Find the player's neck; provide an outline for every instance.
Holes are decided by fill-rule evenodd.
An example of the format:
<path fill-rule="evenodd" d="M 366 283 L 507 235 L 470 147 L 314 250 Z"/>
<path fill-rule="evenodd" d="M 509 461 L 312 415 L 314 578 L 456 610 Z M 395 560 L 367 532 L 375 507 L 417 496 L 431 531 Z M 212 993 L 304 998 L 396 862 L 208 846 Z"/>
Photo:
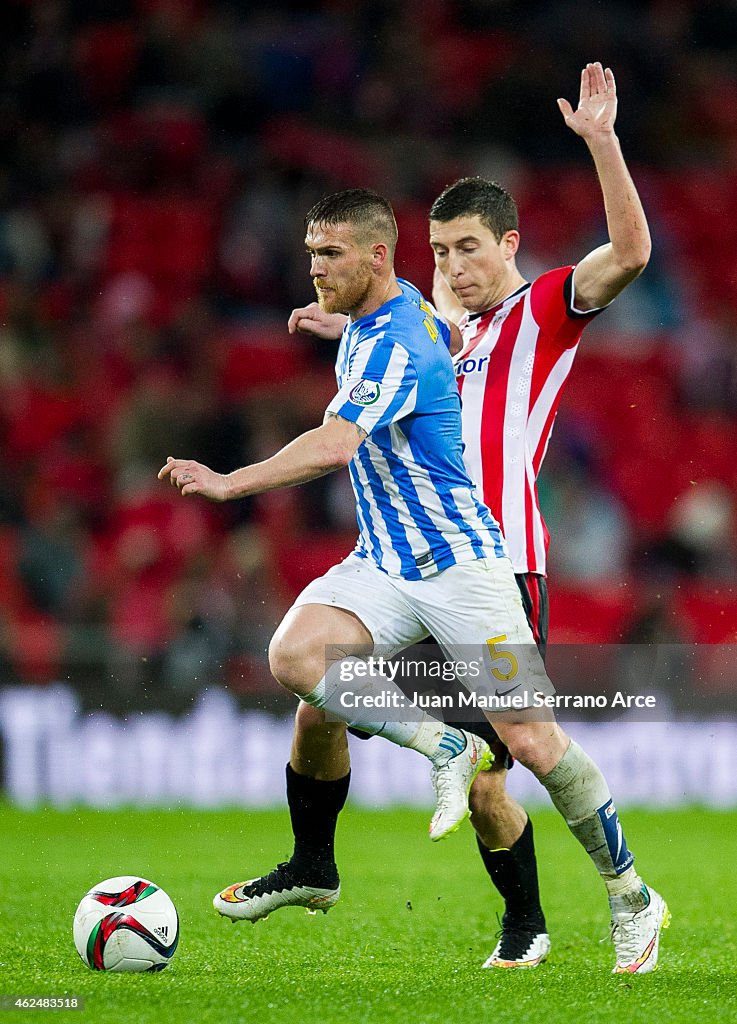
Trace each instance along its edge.
<path fill-rule="evenodd" d="M 374 312 L 390 300 L 402 294 L 401 289 L 397 282 L 395 273 L 392 271 L 388 279 L 377 279 L 372 284 L 360 304 L 349 312 L 350 319 L 354 321 L 369 315 Z"/>
<path fill-rule="evenodd" d="M 516 292 L 527 283 L 526 279 L 516 269 L 502 282 L 487 295 L 483 310 L 472 311 L 479 313 L 486 312 L 499 305 Z"/>

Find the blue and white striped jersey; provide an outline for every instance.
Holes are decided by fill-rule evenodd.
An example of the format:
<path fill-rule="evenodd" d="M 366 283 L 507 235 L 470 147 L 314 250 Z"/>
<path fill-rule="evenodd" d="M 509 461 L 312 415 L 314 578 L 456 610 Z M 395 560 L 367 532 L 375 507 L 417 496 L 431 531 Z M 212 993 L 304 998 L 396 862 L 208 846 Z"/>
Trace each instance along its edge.
<path fill-rule="evenodd" d="M 356 453 L 349 467 L 357 504 L 359 536 L 356 554 L 371 559 L 387 574 L 413 580 L 429 577 L 453 564 L 485 557 L 504 557 L 507 551 L 497 522 L 478 497 L 465 469 L 462 454 L 460 403 L 452 361 L 444 341 L 443 325 L 427 302 L 404 292 L 367 316 L 345 325 L 335 366 L 339 391 L 326 410 L 355 423 L 369 434 Z"/>
<path fill-rule="evenodd" d="M 445 319 L 425 297 L 417 287 L 407 280 L 402 278 L 397 278 L 397 282 L 405 296 L 412 302 L 426 312 L 430 311 L 437 324 L 442 340 L 450 351 L 451 339 L 451 333 L 449 324 Z"/>

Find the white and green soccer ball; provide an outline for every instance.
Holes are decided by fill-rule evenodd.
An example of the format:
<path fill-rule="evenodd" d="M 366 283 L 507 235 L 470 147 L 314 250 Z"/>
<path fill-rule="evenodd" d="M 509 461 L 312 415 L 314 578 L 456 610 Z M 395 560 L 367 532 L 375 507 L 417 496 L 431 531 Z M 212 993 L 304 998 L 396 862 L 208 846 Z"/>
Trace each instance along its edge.
<path fill-rule="evenodd" d="M 179 920 L 175 906 L 167 894 L 153 883 L 137 876 L 118 876 L 100 882 L 83 897 L 75 914 L 73 928 L 75 946 L 84 963 L 93 970 L 120 972 L 162 971 L 170 962 L 179 941 Z"/>

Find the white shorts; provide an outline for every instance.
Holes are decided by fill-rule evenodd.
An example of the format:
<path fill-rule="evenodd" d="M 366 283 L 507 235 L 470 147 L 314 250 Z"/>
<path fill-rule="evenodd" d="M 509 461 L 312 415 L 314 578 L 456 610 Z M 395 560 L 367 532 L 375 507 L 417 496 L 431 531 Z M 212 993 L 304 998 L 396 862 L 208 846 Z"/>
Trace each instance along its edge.
<path fill-rule="evenodd" d="M 310 604 L 328 605 L 348 610 L 358 617 L 372 635 L 375 649 L 388 658 L 432 634 L 449 660 L 455 663 L 467 661 L 470 650 L 483 651 L 487 660 L 496 658 L 496 652 L 489 644 L 496 639 L 498 650 L 511 649 L 519 661 L 523 656 L 527 672 L 532 674 L 534 690 L 548 690 L 549 685 L 523 606 L 511 563 L 508 558 L 477 560 L 454 565 L 427 579 L 414 581 L 388 576 L 367 559 L 352 554 L 308 585 L 295 601 L 294 607 Z M 498 672 L 509 666 L 500 654 Z"/>

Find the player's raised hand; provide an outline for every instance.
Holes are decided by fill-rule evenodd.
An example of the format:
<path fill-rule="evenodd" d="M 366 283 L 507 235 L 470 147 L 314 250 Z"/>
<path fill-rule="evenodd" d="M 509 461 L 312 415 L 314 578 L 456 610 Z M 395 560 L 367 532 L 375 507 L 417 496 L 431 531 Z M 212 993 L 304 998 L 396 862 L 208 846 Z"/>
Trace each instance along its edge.
<path fill-rule="evenodd" d="M 294 309 L 289 317 L 288 328 L 290 334 L 297 332 L 309 334 L 325 340 L 339 340 L 348 317 L 343 314 L 337 313 L 332 314 L 324 312 L 316 301 L 306 306 Z"/>
<path fill-rule="evenodd" d="M 611 69 L 602 67 L 601 63 L 588 63 L 582 71 L 580 94 L 578 108 L 574 111 L 567 99 L 559 98 L 557 102 L 566 123 L 575 133 L 585 139 L 590 138 L 598 133 L 612 133 L 614 126 L 617 109 L 617 100 L 615 79 Z"/>
<path fill-rule="evenodd" d="M 176 486 L 184 497 L 193 494 L 200 495 L 213 501 L 222 502 L 228 499 L 228 489 L 226 477 L 195 461 L 178 459 L 168 456 L 166 464 L 158 471 L 158 479 L 163 480 L 168 478 L 172 486 Z"/>

